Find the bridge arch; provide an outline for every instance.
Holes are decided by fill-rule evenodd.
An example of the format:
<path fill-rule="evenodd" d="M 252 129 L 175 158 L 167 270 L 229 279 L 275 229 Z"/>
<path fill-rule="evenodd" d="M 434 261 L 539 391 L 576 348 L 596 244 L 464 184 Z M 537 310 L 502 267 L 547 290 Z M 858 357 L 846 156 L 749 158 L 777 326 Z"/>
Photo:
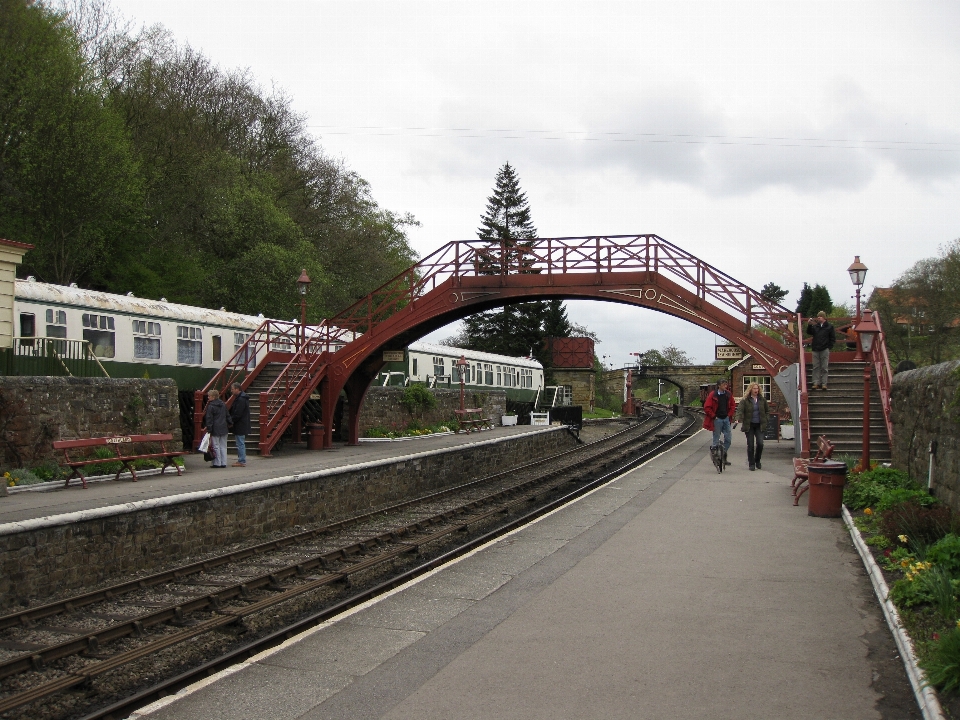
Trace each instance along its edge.
<path fill-rule="evenodd" d="M 271 404 L 260 411 L 268 426 L 266 434 L 261 426 L 261 451 L 267 454 L 313 392 L 319 389 L 322 400 L 326 446 L 331 445 L 333 412 L 342 390 L 347 394 L 350 442 L 357 442 L 359 410 L 369 384 L 383 365 L 383 352 L 400 349 L 432 331 L 473 314 L 509 304 L 546 299 L 588 299 L 644 307 L 681 318 L 734 342 L 774 374 L 795 361 L 797 339 L 789 310 L 767 300 L 755 290 L 656 235 L 629 235 L 534 239 L 521 244 L 468 241 L 451 242 L 339 314 L 310 329 L 309 336 L 265 395 Z M 223 370 L 210 386 L 230 382 Z M 264 342 L 252 336 L 248 343 Z"/>

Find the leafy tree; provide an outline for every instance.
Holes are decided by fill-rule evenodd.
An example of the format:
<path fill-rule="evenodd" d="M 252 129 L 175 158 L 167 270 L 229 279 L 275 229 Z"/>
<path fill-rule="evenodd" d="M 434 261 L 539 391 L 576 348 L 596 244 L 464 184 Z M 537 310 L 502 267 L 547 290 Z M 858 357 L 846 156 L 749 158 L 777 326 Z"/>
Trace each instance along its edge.
<path fill-rule="evenodd" d="M 509 305 L 497 310 L 485 312 L 466 318 L 464 322 L 470 349 L 516 356 L 523 356 L 531 353 L 546 366 L 550 362 L 543 344 L 544 328 L 548 312 L 548 302 L 536 301 Z M 537 232 L 533 224 L 527 198 L 520 188 L 519 179 L 513 167 L 506 163 L 497 173 L 494 192 L 488 199 L 478 232 L 480 238 L 500 245 L 510 267 L 509 272 L 533 272 L 526 264 L 524 250 L 525 242 L 537 238 Z M 485 271 L 492 274 L 501 272 L 501 268 L 491 261 Z M 553 320 L 560 320 L 556 313 Z"/>
<path fill-rule="evenodd" d="M 121 117 L 111 102 L 98 94 L 98 84 L 85 63 L 76 37 L 64 18 L 41 5 L 15 0 L 0 0 L 0 235 L 36 245 L 24 258 L 23 270 L 51 283 L 87 282 L 100 266 L 113 261 L 112 251 L 138 217 L 139 183 Z"/>
<path fill-rule="evenodd" d="M 335 313 L 408 267 L 415 257 L 405 233 L 417 221 L 377 206 L 368 184 L 339 161 L 327 157 L 308 133 L 304 118 L 293 111 L 291 101 L 281 91 L 264 92 L 247 72 L 224 72 L 200 53 L 176 43 L 161 27 L 134 32 L 118 20 L 103 0 L 56 0 L 58 11 L 22 0 L 0 0 L 0 235 L 36 244 L 22 267 L 43 279 L 147 297 L 165 296 L 173 301 L 285 318 L 298 314 L 295 280 L 305 266 L 313 279 L 308 316 L 312 321 Z"/>
<path fill-rule="evenodd" d="M 960 240 L 956 240 L 941 249 L 937 257 L 920 260 L 898 277 L 891 288 L 875 290 L 869 300 L 869 306 L 879 311 L 892 361 L 911 360 L 921 365 L 938 363 L 960 356 Z"/>
<path fill-rule="evenodd" d="M 761 290 L 760 295 L 765 299 L 773 303 L 780 304 L 789 293 L 789 291 L 783 289 L 777 284 L 773 282 L 768 282 Z"/>
<path fill-rule="evenodd" d="M 664 347 L 661 350 L 651 349 L 640 354 L 638 360 L 640 365 L 644 366 L 681 365 L 689 365 L 693 364 L 691 359 L 688 354 L 684 351 L 671 344 Z"/>
<path fill-rule="evenodd" d="M 547 337 L 570 337 L 574 335 L 574 327 L 569 320 L 566 309 L 562 301 L 557 299 L 547 301 L 544 317 L 543 333 Z"/>

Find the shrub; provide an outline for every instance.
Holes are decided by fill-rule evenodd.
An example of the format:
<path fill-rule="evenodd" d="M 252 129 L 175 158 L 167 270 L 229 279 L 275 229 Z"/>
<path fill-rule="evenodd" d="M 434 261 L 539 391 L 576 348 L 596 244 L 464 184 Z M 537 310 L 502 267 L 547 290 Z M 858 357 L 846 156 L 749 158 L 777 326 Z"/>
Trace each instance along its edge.
<path fill-rule="evenodd" d="M 888 492 L 897 489 L 919 490 L 920 486 L 910 479 L 908 475 L 898 470 L 880 467 L 866 472 L 850 475 L 844 490 L 843 502 L 851 509 L 857 510 L 876 506 Z"/>
<path fill-rule="evenodd" d="M 944 506 L 922 507 L 909 501 L 898 504 L 882 513 L 879 531 L 892 542 L 897 542 L 900 535 L 905 535 L 916 548 L 926 548 L 950 533 L 958 534 L 960 524 L 949 508 Z"/>
<path fill-rule="evenodd" d="M 926 490 L 920 489 L 898 488 L 893 488 L 884 493 L 874 505 L 874 509 L 878 512 L 882 512 L 902 503 L 909 502 L 921 507 L 930 507 L 938 504 L 937 499 L 930 495 Z"/>
<path fill-rule="evenodd" d="M 926 559 L 950 573 L 960 576 L 960 536 L 951 532 L 930 546 L 927 550 Z"/>
<path fill-rule="evenodd" d="M 412 414 L 421 413 L 425 410 L 435 408 L 437 404 L 436 398 L 425 385 L 419 384 L 411 384 L 404 389 L 402 396 L 399 402 L 403 406 Z"/>
<path fill-rule="evenodd" d="M 116 461 L 83 466 L 88 475 L 109 475 L 119 473 L 123 468 L 122 463 Z M 93 457 L 99 459 L 104 459 L 116 457 L 116 452 L 106 447 L 98 447 L 94 449 Z"/>
<path fill-rule="evenodd" d="M 69 472 L 60 467 L 56 462 L 49 460 L 44 463 L 32 469 L 33 474 L 45 482 L 49 481 L 53 481 L 64 478 Z"/>
<path fill-rule="evenodd" d="M 954 628 L 940 636 L 939 640 L 933 647 L 926 660 L 920 663 L 927 674 L 928 681 L 933 685 L 940 688 L 945 692 L 949 692 L 960 687 L 960 629 Z"/>
<path fill-rule="evenodd" d="M 32 472 L 28 470 L 20 468 L 9 471 L 10 477 L 17 486 L 30 485 L 42 483 L 44 481 Z"/>

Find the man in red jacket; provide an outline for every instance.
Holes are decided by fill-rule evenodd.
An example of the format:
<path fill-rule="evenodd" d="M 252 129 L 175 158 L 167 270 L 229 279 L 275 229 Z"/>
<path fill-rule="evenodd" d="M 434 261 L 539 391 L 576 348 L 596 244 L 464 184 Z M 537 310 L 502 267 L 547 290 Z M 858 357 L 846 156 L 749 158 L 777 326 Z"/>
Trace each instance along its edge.
<path fill-rule="evenodd" d="M 712 447 L 719 445 L 721 432 L 723 436 L 723 443 L 725 452 L 729 451 L 732 439 L 731 424 L 731 417 L 736 409 L 726 378 L 720 378 L 717 383 L 717 389 L 709 394 L 704 405 L 705 417 L 703 428 L 713 431 L 713 438 Z M 726 461 L 725 465 L 730 465 L 730 461 Z"/>

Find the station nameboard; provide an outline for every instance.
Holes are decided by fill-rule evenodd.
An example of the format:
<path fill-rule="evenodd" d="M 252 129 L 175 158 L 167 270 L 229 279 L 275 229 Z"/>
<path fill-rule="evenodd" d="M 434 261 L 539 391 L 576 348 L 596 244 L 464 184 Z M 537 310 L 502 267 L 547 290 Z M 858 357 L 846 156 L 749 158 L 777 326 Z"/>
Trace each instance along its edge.
<path fill-rule="evenodd" d="M 742 359 L 743 355 L 743 350 L 735 345 L 719 345 L 715 347 L 715 360 L 733 360 Z"/>
<path fill-rule="evenodd" d="M 404 351 L 383 351 L 383 362 L 404 362 Z"/>

